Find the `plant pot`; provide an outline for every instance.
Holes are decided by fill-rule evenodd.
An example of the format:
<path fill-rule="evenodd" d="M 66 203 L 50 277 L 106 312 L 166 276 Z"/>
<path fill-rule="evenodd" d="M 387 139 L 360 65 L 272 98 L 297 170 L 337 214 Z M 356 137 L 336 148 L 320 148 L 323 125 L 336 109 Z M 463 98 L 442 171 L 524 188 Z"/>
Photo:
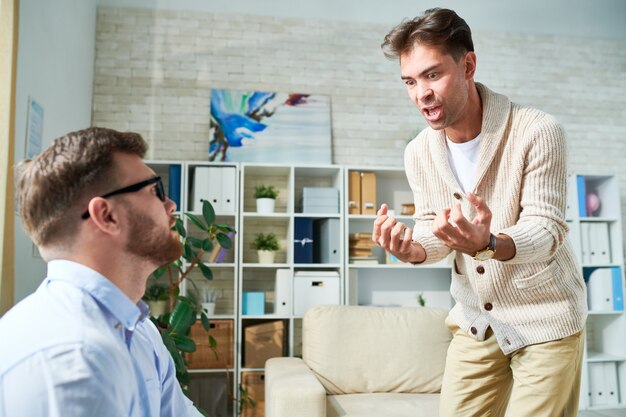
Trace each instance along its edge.
<path fill-rule="evenodd" d="M 259 263 L 264 264 L 272 264 L 274 263 L 275 253 L 274 251 L 258 250 L 257 253 L 258 253 Z"/>
<path fill-rule="evenodd" d="M 274 213 L 275 203 L 275 199 L 269 198 L 258 198 L 257 200 L 256 198 L 257 213 L 267 214 Z"/>
<path fill-rule="evenodd" d="M 150 309 L 150 315 L 153 317 L 158 317 L 162 315 L 167 313 L 169 310 L 169 300 L 160 300 L 156 301 L 146 301 Z"/>
<path fill-rule="evenodd" d="M 210 302 L 208 303 L 202 303 L 202 308 L 206 310 L 206 314 L 209 316 L 211 316 L 215 314 L 215 309 L 216 303 L 214 302 Z"/>

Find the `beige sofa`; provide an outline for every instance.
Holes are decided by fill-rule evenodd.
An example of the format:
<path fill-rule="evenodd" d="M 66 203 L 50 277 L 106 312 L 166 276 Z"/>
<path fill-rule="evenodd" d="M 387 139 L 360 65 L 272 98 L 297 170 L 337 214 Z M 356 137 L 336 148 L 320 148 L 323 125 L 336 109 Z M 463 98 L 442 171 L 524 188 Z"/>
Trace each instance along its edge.
<path fill-rule="evenodd" d="M 265 397 L 266 417 L 423 417 L 438 416 L 439 396 L 447 349 L 451 336 L 444 323 L 447 311 L 427 308 L 407 308 L 343 306 L 317 306 L 306 312 L 303 322 L 303 358 L 273 358 L 266 362 Z"/>

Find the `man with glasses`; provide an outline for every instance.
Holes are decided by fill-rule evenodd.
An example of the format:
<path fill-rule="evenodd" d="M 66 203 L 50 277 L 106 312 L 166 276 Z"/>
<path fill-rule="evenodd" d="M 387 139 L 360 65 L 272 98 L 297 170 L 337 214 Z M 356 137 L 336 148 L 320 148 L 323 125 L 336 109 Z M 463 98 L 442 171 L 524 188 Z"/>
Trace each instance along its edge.
<path fill-rule="evenodd" d="M 147 318 L 149 308 L 141 301 L 149 275 L 157 268 L 180 257 L 182 249 L 177 233 L 171 230 L 174 220 L 175 203 L 166 197 L 161 180 L 142 160 L 147 148 L 145 141 L 137 133 L 124 133 L 102 128 L 91 128 L 61 136 L 35 159 L 23 161 L 16 169 L 17 196 L 22 224 L 48 264 L 47 277 L 36 291 L 16 305 L 0 319 L 0 416 L 170 416 L 201 415 L 183 394 L 176 380 L 174 364 L 155 327 Z"/>

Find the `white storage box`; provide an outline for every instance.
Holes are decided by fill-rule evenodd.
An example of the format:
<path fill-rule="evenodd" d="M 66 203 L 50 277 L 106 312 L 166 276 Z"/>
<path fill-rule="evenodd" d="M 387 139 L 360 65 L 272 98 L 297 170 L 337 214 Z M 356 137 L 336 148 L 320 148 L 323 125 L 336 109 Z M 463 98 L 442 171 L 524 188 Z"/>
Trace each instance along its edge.
<path fill-rule="evenodd" d="M 339 213 L 339 191 L 337 188 L 327 187 L 304 187 L 303 190 L 302 199 L 303 213 Z"/>
<path fill-rule="evenodd" d="M 295 273 L 294 284 L 294 315 L 301 316 L 311 307 L 322 304 L 340 304 L 340 280 L 338 272 L 334 271 L 299 271 Z"/>

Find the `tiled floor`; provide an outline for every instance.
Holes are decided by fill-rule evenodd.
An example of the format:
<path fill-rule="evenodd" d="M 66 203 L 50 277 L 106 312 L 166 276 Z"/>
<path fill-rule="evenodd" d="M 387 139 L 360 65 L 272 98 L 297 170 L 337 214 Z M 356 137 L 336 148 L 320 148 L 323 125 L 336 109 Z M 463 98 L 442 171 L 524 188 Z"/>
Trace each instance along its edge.
<path fill-rule="evenodd" d="M 596 410 L 592 411 L 586 410 L 579 412 L 579 417 L 626 417 L 626 408 L 610 410 Z"/>

